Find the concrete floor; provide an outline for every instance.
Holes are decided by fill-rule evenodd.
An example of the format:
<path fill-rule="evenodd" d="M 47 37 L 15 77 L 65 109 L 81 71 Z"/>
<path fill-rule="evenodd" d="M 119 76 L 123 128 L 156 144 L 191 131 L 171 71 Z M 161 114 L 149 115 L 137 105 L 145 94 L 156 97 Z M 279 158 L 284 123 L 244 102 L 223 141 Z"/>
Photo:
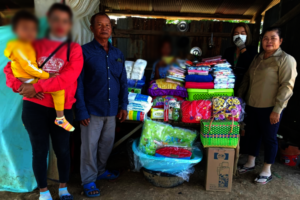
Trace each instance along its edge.
<path fill-rule="evenodd" d="M 146 181 L 142 173 L 132 172 L 128 169 L 129 165 L 126 152 L 122 152 L 119 154 L 111 157 L 109 161 L 109 168 L 120 168 L 121 166 L 122 172 L 120 178 L 114 181 L 98 181 L 97 184 L 101 191 L 101 197 L 92 199 L 99 200 L 154 200 L 158 199 L 169 200 L 186 199 L 191 200 L 202 199 L 219 200 L 228 199 L 232 200 L 237 199 L 270 200 L 284 199 L 293 200 L 300 199 L 300 172 L 299 168 L 289 167 L 279 163 L 274 164 L 272 168 L 274 179 L 266 185 L 257 185 L 253 183 L 254 178 L 259 172 L 259 170 L 262 166 L 262 157 L 259 158 L 257 164 L 257 171 L 251 172 L 234 178 L 232 192 L 217 192 L 205 191 L 204 185 L 205 177 L 205 161 L 197 165 L 195 173 L 190 176 L 190 181 L 174 188 L 159 188 Z M 35 190 L 30 193 L 20 193 L 0 192 L 0 200 L 37 200 L 39 196 L 38 190 Z M 69 184 L 69 192 L 73 194 L 75 200 L 88 200 L 89 198 L 85 197 L 80 183 L 80 178 L 79 174 L 72 174 Z M 57 193 L 58 184 L 49 180 L 49 188 L 54 199 L 58 200 Z"/>

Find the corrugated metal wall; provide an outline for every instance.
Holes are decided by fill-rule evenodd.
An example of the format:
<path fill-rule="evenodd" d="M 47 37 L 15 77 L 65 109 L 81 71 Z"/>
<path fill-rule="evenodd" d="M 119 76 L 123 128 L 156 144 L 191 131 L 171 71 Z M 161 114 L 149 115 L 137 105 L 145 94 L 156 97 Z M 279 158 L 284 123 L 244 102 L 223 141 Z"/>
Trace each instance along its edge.
<path fill-rule="evenodd" d="M 140 58 L 145 59 L 150 63 L 153 63 L 158 57 L 158 51 L 159 41 L 162 36 L 152 35 L 131 35 L 130 38 L 117 38 L 115 43 L 118 48 L 123 52 L 126 59 L 136 59 Z M 122 19 L 118 19 L 116 29 L 143 30 L 170 31 L 178 31 L 176 25 L 170 24 L 166 24 L 166 20 L 162 19 L 129 18 Z M 208 49 L 209 37 L 189 37 L 190 40 L 189 49 L 192 47 L 197 46 L 201 48 L 203 52 L 203 57 L 207 57 L 219 55 L 222 55 L 225 49 L 231 46 L 231 38 L 227 37 L 213 37 L 214 43 L 215 46 L 211 49 Z M 189 32 L 230 33 L 232 28 L 235 25 L 232 23 L 224 22 L 202 21 L 192 21 L 189 25 Z M 174 44 L 179 37 L 179 36 L 174 37 Z M 249 24 L 251 30 L 253 30 L 253 25 Z M 184 36 L 184 33 L 181 35 Z"/>

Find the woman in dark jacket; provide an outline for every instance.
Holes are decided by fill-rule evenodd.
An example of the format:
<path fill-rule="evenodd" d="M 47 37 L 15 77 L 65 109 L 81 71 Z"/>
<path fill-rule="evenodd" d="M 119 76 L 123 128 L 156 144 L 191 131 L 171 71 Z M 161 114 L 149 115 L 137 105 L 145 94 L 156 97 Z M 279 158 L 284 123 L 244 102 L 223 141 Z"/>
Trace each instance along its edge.
<path fill-rule="evenodd" d="M 232 68 L 236 76 L 235 87 L 235 94 L 236 94 L 243 79 L 244 75 L 247 71 L 252 61 L 257 53 L 257 51 L 258 47 L 254 46 L 250 46 L 252 39 L 249 27 L 247 24 L 243 23 L 237 23 L 233 28 L 231 34 L 232 43 L 235 45 L 225 50 L 225 52 L 222 59 L 226 59 L 232 66 Z"/>

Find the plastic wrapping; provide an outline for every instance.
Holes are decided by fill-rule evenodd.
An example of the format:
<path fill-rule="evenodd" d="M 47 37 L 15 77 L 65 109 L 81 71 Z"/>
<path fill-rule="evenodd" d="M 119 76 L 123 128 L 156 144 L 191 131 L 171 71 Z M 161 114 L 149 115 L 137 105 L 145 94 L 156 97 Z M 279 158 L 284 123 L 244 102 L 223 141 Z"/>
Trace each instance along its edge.
<path fill-rule="evenodd" d="M 203 119 L 208 119 L 211 117 L 212 113 L 212 102 L 209 100 L 198 100 L 196 101 L 187 101 L 183 102 L 181 106 L 182 114 L 182 122 L 189 123 L 200 123 L 200 120 Z"/>
<path fill-rule="evenodd" d="M 125 63 L 125 67 L 127 76 L 127 78 L 130 78 L 131 77 L 131 73 L 133 68 L 134 62 L 132 61 L 127 61 L 126 59 Z"/>
<path fill-rule="evenodd" d="M 130 111 L 139 111 L 144 113 L 148 113 L 151 108 L 152 104 L 152 97 L 145 95 L 133 93 L 129 93 L 128 97 L 129 105 L 128 103 L 127 110 Z"/>
<path fill-rule="evenodd" d="M 139 88 L 141 88 L 145 85 L 146 79 L 145 75 L 141 80 L 137 80 L 127 79 L 127 83 L 128 87 Z"/>
<path fill-rule="evenodd" d="M 134 80 L 141 80 L 143 78 L 145 69 L 147 65 L 147 61 L 142 59 L 137 59 L 133 66 L 131 74 L 131 77 L 130 78 Z"/>
<path fill-rule="evenodd" d="M 157 149 L 164 147 L 182 147 L 190 150 L 192 149 L 193 143 L 197 136 L 197 131 L 192 131 L 192 130 L 174 127 L 169 124 L 153 121 L 149 119 L 145 119 L 142 133 L 139 146 L 139 150 L 144 153 L 150 155 L 155 155 Z"/>
<path fill-rule="evenodd" d="M 217 115 L 215 118 L 215 120 L 223 120 L 227 119 L 228 120 L 232 120 L 232 117 L 234 117 L 234 121 L 240 122 L 243 121 L 245 112 L 245 106 L 246 104 L 240 98 L 236 97 L 231 97 L 221 96 L 219 97 L 213 97 L 212 101 L 213 103 L 213 112 L 214 116 L 216 113 Z"/>
<path fill-rule="evenodd" d="M 193 148 L 192 152 L 192 156 L 191 159 L 179 159 L 175 158 L 157 157 L 146 154 L 139 150 L 139 139 L 137 139 L 133 142 L 132 147 L 132 149 L 134 153 L 134 164 L 135 168 L 134 171 L 139 171 L 143 166 L 145 169 L 162 172 L 170 174 L 175 175 L 182 178 L 186 181 L 190 180 L 189 179 L 190 173 L 191 175 L 194 171 L 194 170 L 193 166 L 200 162 L 202 160 L 203 156 L 202 151 L 198 148 Z"/>

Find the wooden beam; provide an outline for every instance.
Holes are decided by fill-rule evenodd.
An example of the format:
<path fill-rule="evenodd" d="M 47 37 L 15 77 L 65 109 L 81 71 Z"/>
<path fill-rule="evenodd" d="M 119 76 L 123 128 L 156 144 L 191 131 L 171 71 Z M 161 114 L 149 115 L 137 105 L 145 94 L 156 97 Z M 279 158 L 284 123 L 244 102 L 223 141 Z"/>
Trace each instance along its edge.
<path fill-rule="evenodd" d="M 155 18 L 166 18 L 171 19 L 169 18 L 182 19 L 213 19 L 228 20 L 232 19 L 239 20 L 250 20 L 252 19 L 252 15 L 235 15 L 215 14 L 210 14 L 194 13 L 190 13 L 170 12 L 157 12 L 149 11 L 151 12 L 139 11 L 130 11 L 112 10 L 106 9 L 105 12 L 110 15 L 114 15 L 133 16 L 154 17 Z"/>
<path fill-rule="evenodd" d="M 256 20 L 257 22 L 257 19 L 259 16 L 260 15 L 265 11 L 272 2 L 274 0 L 266 0 L 266 1 L 261 7 L 253 16 L 251 21 L 253 24 Z"/>
<path fill-rule="evenodd" d="M 283 25 L 295 17 L 300 14 L 300 3 L 296 6 L 282 17 L 275 23 L 272 25 L 273 27 L 276 26 L 281 26 Z"/>
<path fill-rule="evenodd" d="M 130 37 L 130 35 L 155 35 L 159 36 L 163 35 L 178 36 L 197 37 L 210 37 L 212 32 L 173 32 L 160 31 L 148 30 L 136 30 L 118 29 L 114 29 L 113 32 L 113 37 L 117 38 L 118 37 L 122 38 L 123 37 Z M 214 37 L 230 37 L 231 34 L 229 33 L 217 33 L 213 32 Z"/>

